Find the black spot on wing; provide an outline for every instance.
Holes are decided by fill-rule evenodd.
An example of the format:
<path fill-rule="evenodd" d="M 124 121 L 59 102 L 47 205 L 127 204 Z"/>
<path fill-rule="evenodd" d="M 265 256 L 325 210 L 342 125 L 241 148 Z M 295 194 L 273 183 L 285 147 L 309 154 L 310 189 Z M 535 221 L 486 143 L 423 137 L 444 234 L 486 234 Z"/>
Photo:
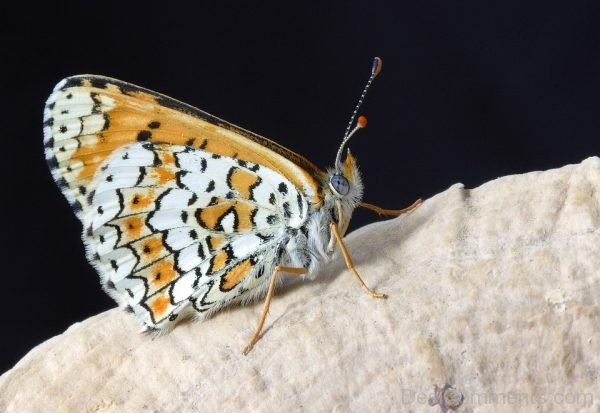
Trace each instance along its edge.
<path fill-rule="evenodd" d="M 107 83 L 108 83 L 107 79 L 97 78 L 90 78 L 88 79 L 92 87 L 101 89 L 105 89 L 107 87 Z"/>
<path fill-rule="evenodd" d="M 291 216 L 291 210 L 289 202 L 284 202 L 282 206 L 283 206 L 284 211 L 284 215 L 286 218 L 290 218 Z"/>
<path fill-rule="evenodd" d="M 61 91 L 72 87 L 78 87 L 82 85 L 84 79 L 80 77 L 72 77 L 67 79 L 66 78 L 65 84 L 61 87 Z"/>
<path fill-rule="evenodd" d="M 58 162 L 55 156 L 49 156 L 51 157 L 47 158 L 47 163 L 50 169 L 50 170 L 54 170 L 58 168 L 59 166 Z M 66 182 L 64 178 L 60 178 L 60 179 L 56 181 L 58 185 L 60 188 L 64 188 L 66 186 Z M 60 180 L 64 181 L 64 183 L 61 187 Z"/>
<path fill-rule="evenodd" d="M 278 187 L 278 191 L 284 195 L 286 195 L 288 193 L 288 189 L 287 185 L 283 182 L 281 182 Z"/>
<path fill-rule="evenodd" d="M 212 192 L 215 188 L 215 181 L 213 180 L 211 180 L 208 185 L 206 189 L 207 194 L 208 193 Z"/>
<path fill-rule="evenodd" d="M 299 212 L 302 217 L 303 214 L 304 204 L 301 196 L 299 192 L 297 192 L 296 196 Z"/>
<path fill-rule="evenodd" d="M 93 199 L 95 194 L 95 190 L 93 190 L 87 195 L 86 200 L 89 206 L 90 205 L 93 203 Z"/>
<path fill-rule="evenodd" d="M 149 131 L 145 130 L 138 132 L 137 139 L 139 141 L 147 141 L 151 139 L 152 137 L 152 133 Z"/>
<path fill-rule="evenodd" d="M 108 113 L 105 113 L 103 116 L 104 122 L 104 126 L 103 124 L 102 130 L 105 131 L 109 129 L 110 125 L 110 117 Z"/>
<path fill-rule="evenodd" d="M 206 258 L 206 256 L 202 242 L 199 242 L 198 245 L 198 255 L 201 260 L 205 260 Z M 199 268 L 198 266 L 198 270 L 199 272 Z"/>

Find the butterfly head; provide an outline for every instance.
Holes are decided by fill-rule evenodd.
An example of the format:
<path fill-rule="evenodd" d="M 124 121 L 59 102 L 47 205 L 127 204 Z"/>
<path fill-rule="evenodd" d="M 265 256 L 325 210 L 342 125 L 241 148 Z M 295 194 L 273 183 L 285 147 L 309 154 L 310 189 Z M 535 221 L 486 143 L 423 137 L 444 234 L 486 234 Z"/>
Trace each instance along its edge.
<path fill-rule="evenodd" d="M 339 199 L 350 198 L 359 198 L 362 191 L 362 184 L 356 161 L 356 160 L 348 149 L 345 161 L 340 166 L 340 167 L 330 171 L 328 175 L 328 185 L 333 195 Z"/>
<path fill-rule="evenodd" d="M 356 160 L 348 149 L 345 160 L 339 163 L 336 168 L 332 168 L 327 171 L 325 186 L 326 184 L 325 208 L 332 210 L 332 216 L 335 216 L 341 232 L 345 233 L 354 210 L 362 198 L 363 186 L 361 176 L 357 165 Z"/>

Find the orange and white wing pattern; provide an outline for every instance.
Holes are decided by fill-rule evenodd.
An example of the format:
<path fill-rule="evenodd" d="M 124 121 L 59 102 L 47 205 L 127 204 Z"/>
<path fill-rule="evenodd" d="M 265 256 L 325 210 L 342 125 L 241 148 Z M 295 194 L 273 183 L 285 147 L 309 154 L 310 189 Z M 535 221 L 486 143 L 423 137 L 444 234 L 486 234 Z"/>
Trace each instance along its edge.
<path fill-rule="evenodd" d="M 121 305 L 133 311 L 149 328 L 166 329 L 183 316 L 203 317 L 231 302 L 249 300 L 263 293 L 268 284 L 262 277 L 266 270 L 268 277 L 281 253 L 286 229 L 303 227 L 309 213 L 309 206 L 319 205 L 319 188 L 316 179 L 321 172 L 305 159 L 272 142 L 184 104 L 150 91 L 115 80 L 96 76 L 78 76 L 66 79 L 58 84 L 46 105 L 44 120 L 46 156 L 54 178 L 84 225 L 83 236 L 89 259 L 99 272 L 104 289 Z"/>
<path fill-rule="evenodd" d="M 56 87 L 46 103 L 44 114 L 44 132 L 45 154 L 54 178 L 79 217 L 85 206 L 88 187 L 98 168 L 111 154 L 114 150 L 132 142 L 163 142 L 200 148 L 208 152 L 266 166 L 287 178 L 309 198 L 312 204 L 318 205 L 322 202 L 319 183 L 322 172 L 308 160 L 272 141 L 236 126 L 193 107 L 158 93 L 114 79 L 93 75 L 81 75 L 64 79 Z"/>
<path fill-rule="evenodd" d="M 87 206 L 83 213 L 84 237 L 89 258 L 100 274 L 104 288 L 119 304 L 133 311 L 149 328 L 167 330 L 176 319 L 190 316 L 203 317 L 232 302 L 251 299 L 265 291 L 264 273 L 270 275 L 281 241 L 288 227 L 301 227 L 308 217 L 308 202 L 288 179 L 267 167 L 185 146 L 168 144 L 134 143 L 118 149 L 105 161 L 89 186 Z"/>

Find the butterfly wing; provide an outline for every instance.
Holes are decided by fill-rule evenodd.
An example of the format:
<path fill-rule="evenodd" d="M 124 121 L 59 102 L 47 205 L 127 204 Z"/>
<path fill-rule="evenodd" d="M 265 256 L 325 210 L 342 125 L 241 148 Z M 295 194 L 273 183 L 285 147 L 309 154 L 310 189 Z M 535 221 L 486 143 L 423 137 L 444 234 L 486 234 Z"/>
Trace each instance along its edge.
<path fill-rule="evenodd" d="M 89 258 L 100 274 L 104 288 L 120 305 L 130 308 L 150 328 L 167 329 L 174 320 L 189 315 L 204 316 L 232 301 L 251 299 L 262 292 L 281 251 L 287 228 L 300 228 L 307 218 L 309 206 L 318 207 L 322 204 L 320 184 L 322 172 L 307 160 L 273 142 L 171 98 L 118 80 L 92 75 L 69 77 L 58 84 L 46 104 L 44 115 L 44 140 L 46 157 L 54 178 L 84 226 L 84 240 Z"/>
<path fill-rule="evenodd" d="M 308 201 L 287 178 L 267 167 L 185 146 L 168 144 L 134 143 L 115 150 L 102 165 L 89 185 L 90 190 L 82 216 L 88 256 L 99 272 L 105 289 L 120 305 L 128 307 L 149 327 L 163 329 L 180 316 L 205 315 L 235 300 L 250 299 L 264 291 L 286 231 L 289 227 L 298 228 L 306 221 L 308 214 Z"/>
<path fill-rule="evenodd" d="M 46 157 L 55 180 L 80 218 L 87 205 L 89 186 L 98 168 L 116 149 L 134 142 L 163 142 L 199 148 L 207 152 L 238 159 L 267 167 L 285 177 L 317 207 L 322 203 L 319 182 L 322 172 L 305 158 L 265 138 L 235 126 L 193 107 L 155 92 L 114 79 L 92 75 L 81 75 L 65 79 L 58 84 L 46 104 L 44 115 L 44 137 Z"/>

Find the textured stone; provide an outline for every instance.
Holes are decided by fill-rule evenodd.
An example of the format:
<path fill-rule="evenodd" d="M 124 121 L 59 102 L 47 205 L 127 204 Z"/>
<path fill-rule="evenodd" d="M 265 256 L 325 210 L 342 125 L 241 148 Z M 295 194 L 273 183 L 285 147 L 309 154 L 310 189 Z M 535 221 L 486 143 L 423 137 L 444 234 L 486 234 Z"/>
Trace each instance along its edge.
<path fill-rule="evenodd" d="M 0 378 L 0 411 L 15 412 L 45 411 L 62 412 L 192 412 L 248 410 L 358 411 L 561 412 L 600 411 L 600 158 L 590 158 L 582 163 L 553 170 L 500 178 L 470 191 L 457 184 L 432 198 L 409 215 L 361 228 L 346 239 L 357 267 L 369 285 L 389 295 L 387 300 L 373 300 L 361 289 L 338 255 L 313 282 L 292 279 L 277 292 L 263 337 L 247 357 L 240 353 L 255 328 L 262 304 L 232 308 L 203 323 L 184 323 L 167 336 L 154 339 L 138 334 L 137 320 L 119 310 L 111 310 L 72 326 L 64 333 L 38 346 Z"/>

